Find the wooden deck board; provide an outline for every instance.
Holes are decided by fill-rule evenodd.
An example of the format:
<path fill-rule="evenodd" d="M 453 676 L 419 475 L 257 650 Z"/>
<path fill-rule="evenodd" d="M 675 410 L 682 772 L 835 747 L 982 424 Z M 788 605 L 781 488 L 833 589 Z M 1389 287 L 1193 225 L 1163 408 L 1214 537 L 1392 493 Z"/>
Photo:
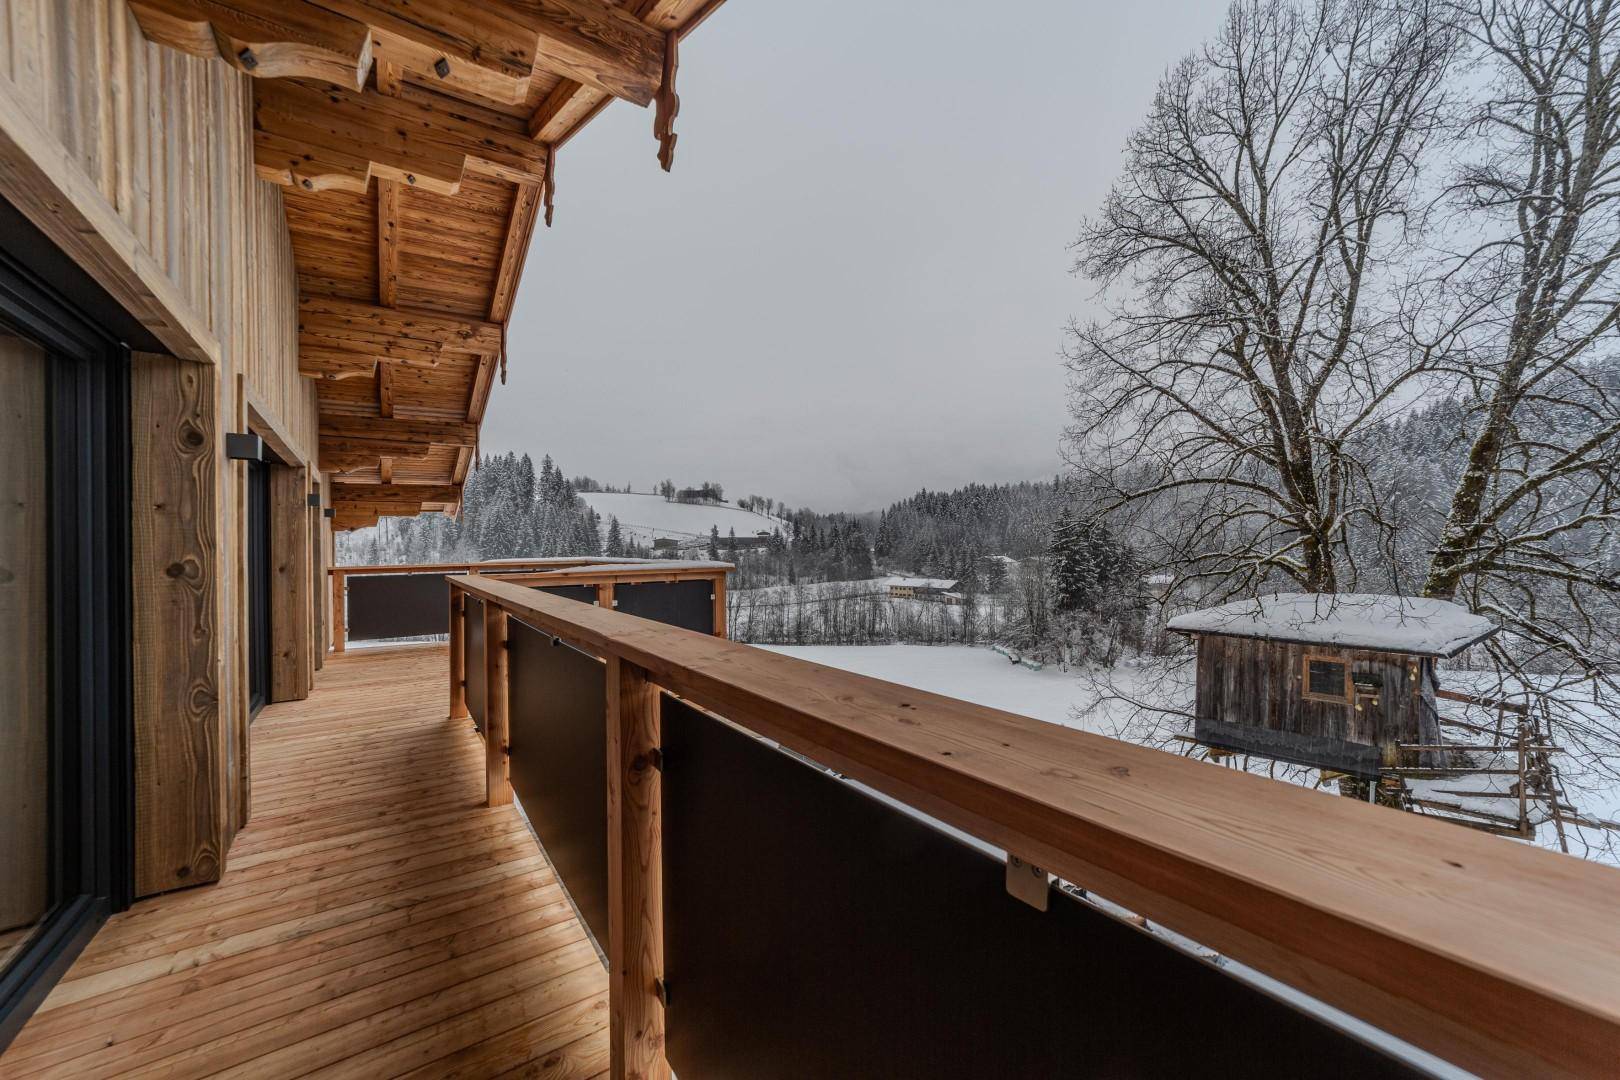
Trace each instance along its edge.
<path fill-rule="evenodd" d="M 109 921 L 0 1061 L 5 1077 L 203 1076 L 592 1076 L 607 1067 L 607 976 L 549 866 L 512 807 L 484 807 L 484 749 L 467 723 L 445 720 L 443 648 L 350 651 L 329 658 L 308 700 L 268 706 L 253 726 L 254 815 L 235 841 L 221 882 L 147 900 Z"/>

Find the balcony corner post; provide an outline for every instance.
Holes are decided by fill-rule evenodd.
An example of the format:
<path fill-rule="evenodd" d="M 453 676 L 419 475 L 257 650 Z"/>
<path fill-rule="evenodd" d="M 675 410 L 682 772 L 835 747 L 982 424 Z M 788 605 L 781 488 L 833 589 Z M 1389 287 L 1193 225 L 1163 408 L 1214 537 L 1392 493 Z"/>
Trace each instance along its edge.
<path fill-rule="evenodd" d="M 513 800 L 508 767 L 509 729 L 508 720 L 508 654 L 507 650 L 508 616 L 506 610 L 492 601 L 484 603 L 486 691 L 484 725 L 486 773 L 486 801 L 489 806 L 510 805 Z"/>
<path fill-rule="evenodd" d="M 465 641 L 465 600 L 463 591 L 451 585 L 449 591 L 449 654 L 448 659 L 449 681 L 449 696 L 448 719 L 453 722 L 467 719 L 469 715 L 465 694 L 465 668 L 466 664 Z"/>

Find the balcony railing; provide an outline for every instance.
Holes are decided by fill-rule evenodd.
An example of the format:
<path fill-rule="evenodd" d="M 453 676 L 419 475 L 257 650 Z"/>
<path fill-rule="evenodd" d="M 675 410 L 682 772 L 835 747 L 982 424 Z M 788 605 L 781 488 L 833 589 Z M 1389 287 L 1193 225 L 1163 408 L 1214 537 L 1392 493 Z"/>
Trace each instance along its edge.
<path fill-rule="evenodd" d="M 488 801 L 518 800 L 609 963 L 615 1075 L 1054 1075 L 1075 1070 L 1155 1075 L 1228 1067 L 1253 1075 L 1315 1069 L 1362 1075 L 1412 1072 L 1411 1046 L 1486 1075 L 1600 1075 L 1620 1061 L 1620 876 L 1614 870 L 1446 825 L 845 672 L 564 599 L 523 583 L 481 575 L 449 577 L 451 718 L 473 715 L 485 732 Z M 1234 976 L 1236 966 L 1182 946 L 1189 939 L 1282 984 Z"/>
<path fill-rule="evenodd" d="M 333 651 L 344 652 L 350 642 L 387 641 L 405 638 L 442 637 L 451 631 L 444 603 L 444 578 L 457 574 L 483 574 L 609 608 L 624 604 L 631 612 L 718 634 L 725 635 L 725 582 L 730 563 L 593 557 L 561 557 L 436 564 L 341 566 L 330 569 Z M 694 595 L 708 596 L 701 613 L 691 606 Z M 673 588 L 678 583 L 696 583 Z"/>

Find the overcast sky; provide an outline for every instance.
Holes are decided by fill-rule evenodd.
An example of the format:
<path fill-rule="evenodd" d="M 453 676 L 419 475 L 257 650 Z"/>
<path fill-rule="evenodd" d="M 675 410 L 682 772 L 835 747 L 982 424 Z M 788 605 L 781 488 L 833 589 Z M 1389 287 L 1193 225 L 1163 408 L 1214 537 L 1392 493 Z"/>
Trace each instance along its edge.
<path fill-rule="evenodd" d="M 1057 0 L 1016 4 L 1000 19 L 994 6 L 848 0 L 788 5 L 775 0 L 731 0 L 682 46 L 677 157 L 672 175 L 658 170 L 651 111 L 616 102 L 559 154 L 555 227 L 537 228 L 510 328 L 508 385 L 496 387 L 483 429 L 485 449 L 551 453 L 568 473 L 647 490 L 657 479 L 722 482 L 729 497 L 758 493 L 827 511 L 876 509 L 919 488 L 1038 478 L 1056 473 L 1064 415 L 1063 325 L 1089 309 L 1090 286 L 1070 275 L 1067 246 L 1117 173 L 1120 149 L 1166 67 L 1212 32 L 1225 6 L 1213 0 L 1111 3 Z"/>

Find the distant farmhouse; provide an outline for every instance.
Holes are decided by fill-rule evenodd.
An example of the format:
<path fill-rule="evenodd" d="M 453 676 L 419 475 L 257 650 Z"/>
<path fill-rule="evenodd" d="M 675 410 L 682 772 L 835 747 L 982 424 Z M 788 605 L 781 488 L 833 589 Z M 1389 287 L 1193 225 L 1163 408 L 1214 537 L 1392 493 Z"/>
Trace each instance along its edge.
<path fill-rule="evenodd" d="M 892 577 L 887 580 L 887 591 L 891 598 L 925 600 L 948 604 L 959 604 L 963 601 L 960 589 L 961 582 L 955 579 L 908 577 Z"/>
<path fill-rule="evenodd" d="M 1438 659 L 1450 658 L 1497 632 L 1495 624 L 1453 603 L 1429 599 L 1360 594 L 1275 594 L 1180 615 L 1169 621 L 1166 629 L 1195 637 L 1197 645 L 1195 739 L 1201 744 L 1374 779 L 1385 769 L 1427 765 L 1443 741 L 1436 704 Z"/>

